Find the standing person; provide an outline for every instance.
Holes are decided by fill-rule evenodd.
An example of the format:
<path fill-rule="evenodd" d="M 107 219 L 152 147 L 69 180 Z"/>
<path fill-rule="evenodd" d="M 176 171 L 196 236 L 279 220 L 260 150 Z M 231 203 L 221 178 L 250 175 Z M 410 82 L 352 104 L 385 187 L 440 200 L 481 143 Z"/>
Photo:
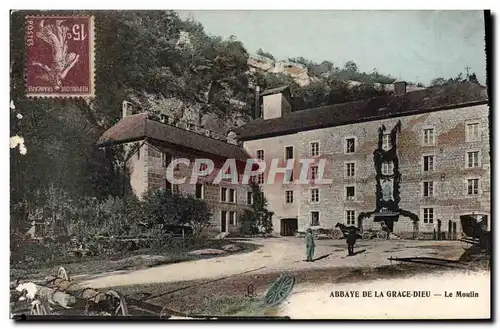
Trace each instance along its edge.
<path fill-rule="evenodd" d="M 346 237 L 346 241 L 348 246 L 348 254 L 349 256 L 353 256 L 354 254 L 354 246 L 356 242 L 357 237 L 357 233 L 355 229 L 349 229 L 348 233 Z"/>
<path fill-rule="evenodd" d="M 314 238 L 312 232 L 312 231 L 309 227 L 306 232 L 306 261 L 308 262 L 312 262 L 313 260 L 315 245 Z"/>

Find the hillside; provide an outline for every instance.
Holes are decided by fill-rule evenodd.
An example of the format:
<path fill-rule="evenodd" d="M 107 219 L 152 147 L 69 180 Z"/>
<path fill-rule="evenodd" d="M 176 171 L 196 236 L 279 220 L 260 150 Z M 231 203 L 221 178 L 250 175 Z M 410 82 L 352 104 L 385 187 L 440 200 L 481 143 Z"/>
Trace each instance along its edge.
<path fill-rule="evenodd" d="M 54 198 L 50 191 L 62 191 L 70 197 L 94 196 L 101 198 L 122 193 L 123 172 L 116 166 L 126 157 L 121 149 L 95 149 L 95 142 L 102 133 L 120 119 L 123 106 L 131 106 L 140 112 L 148 111 L 166 116 L 172 124 L 224 139 L 228 129 L 246 123 L 252 119 L 254 104 L 254 88 L 257 84 L 263 89 L 289 84 L 292 91 L 294 110 L 364 99 L 389 93 L 394 77 L 376 72 L 359 72 L 356 63 L 350 62 L 337 65 L 328 61 L 314 63 L 303 58 L 276 60 L 261 50 L 258 55 L 250 55 L 243 43 L 232 37 L 225 39 L 207 34 L 200 23 L 190 20 L 182 20 L 174 11 L 94 11 L 96 36 L 95 55 L 95 99 L 87 100 L 26 99 L 24 75 L 26 62 L 24 22 L 27 11 L 16 11 L 11 14 L 10 28 L 11 34 L 10 45 L 11 95 L 15 108 L 11 113 L 11 135 L 22 136 L 28 152 L 24 155 L 11 148 L 11 204 Z M 88 11 L 73 11 L 74 14 L 88 14 Z M 439 78 L 436 83 L 446 83 L 445 79 Z"/>

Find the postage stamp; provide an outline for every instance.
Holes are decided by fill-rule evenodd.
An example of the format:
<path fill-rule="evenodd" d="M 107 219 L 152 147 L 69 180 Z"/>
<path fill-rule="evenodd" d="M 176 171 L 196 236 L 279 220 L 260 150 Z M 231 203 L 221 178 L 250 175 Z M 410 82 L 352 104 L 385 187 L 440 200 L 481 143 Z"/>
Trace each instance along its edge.
<path fill-rule="evenodd" d="M 93 16 L 26 16 L 26 88 L 28 97 L 79 97 L 88 98 L 94 96 L 94 23 Z"/>

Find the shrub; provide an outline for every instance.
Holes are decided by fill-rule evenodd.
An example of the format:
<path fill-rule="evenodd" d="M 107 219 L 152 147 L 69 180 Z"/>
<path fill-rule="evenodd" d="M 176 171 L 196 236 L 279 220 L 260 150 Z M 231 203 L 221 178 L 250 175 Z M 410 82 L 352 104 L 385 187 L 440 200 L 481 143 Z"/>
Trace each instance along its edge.
<path fill-rule="evenodd" d="M 267 206 L 267 201 L 264 195 L 260 190 L 259 186 L 255 183 L 251 184 L 253 196 L 253 203 L 251 209 L 244 212 L 240 218 L 243 224 L 242 227 L 242 232 L 247 235 L 254 235 L 259 232 L 263 232 L 268 234 L 272 232 L 273 230 L 272 218 L 275 213 L 268 211 Z"/>
<path fill-rule="evenodd" d="M 189 225 L 193 230 L 195 235 L 199 235 L 202 230 L 210 225 L 211 213 L 203 200 L 197 199 L 191 196 L 184 196 L 177 194 L 173 194 L 168 190 L 153 190 L 147 192 L 143 198 L 142 207 L 143 211 L 142 213 L 146 226 L 151 229 L 160 225 Z"/>

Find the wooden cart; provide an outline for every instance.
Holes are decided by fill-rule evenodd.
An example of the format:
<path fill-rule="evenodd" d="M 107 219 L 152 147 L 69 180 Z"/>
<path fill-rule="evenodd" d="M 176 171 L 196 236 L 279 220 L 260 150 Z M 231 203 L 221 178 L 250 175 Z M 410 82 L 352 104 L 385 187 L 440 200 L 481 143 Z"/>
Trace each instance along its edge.
<path fill-rule="evenodd" d="M 77 282 L 71 281 L 65 269 L 61 267 L 56 276 L 50 276 L 41 281 L 31 281 L 27 284 L 32 287 L 36 287 L 37 292 L 34 300 L 27 297 L 28 291 L 24 290 L 20 291 L 16 290 L 11 291 L 11 306 L 14 317 L 17 315 L 31 315 L 38 316 L 42 315 L 81 316 L 149 316 L 170 317 L 170 316 L 189 317 L 186 314 L 157 305 L 148 303 L 140 300 L 124 296 L 120 293 L 114 290 L 96 290 L 92 288 L 80 286 Z"/>

